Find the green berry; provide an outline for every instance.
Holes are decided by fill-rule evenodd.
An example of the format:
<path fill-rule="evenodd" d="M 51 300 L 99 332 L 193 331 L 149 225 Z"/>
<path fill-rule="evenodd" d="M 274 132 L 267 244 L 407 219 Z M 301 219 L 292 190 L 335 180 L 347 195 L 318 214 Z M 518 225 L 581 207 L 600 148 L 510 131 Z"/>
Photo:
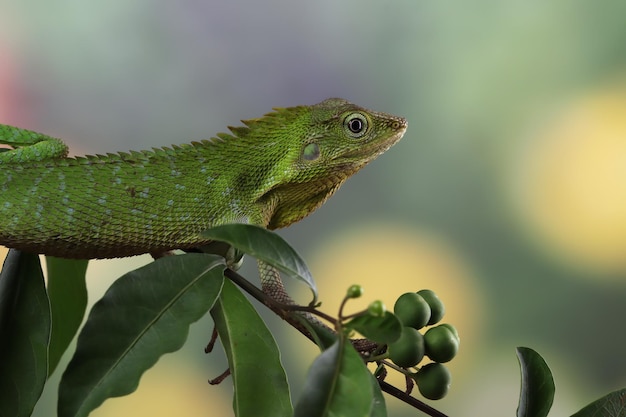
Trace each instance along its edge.
<path fill-rule="evenodd" d="M 381 301 L 380 300 L 376 300 L 369 304 L 368 309 L 367 307 L 368 312 L 371 316 L 378 317 L 382 317 L 384 316 L 386 312 L 386 308 L 385 304 Z"/>
<path fill-rule="evenodd" d="M 389 358 L 397 365 L 404 368 L 415 366 L 423 359 L 425 353 L 424 340 L 424 336 L 414 328 L 403 326 L 400 338 L 395 342 L 388 345 Z"/>
<path fill-rule="evenodd" d="M 347 298 L 357 298 L 361 297 L 364 291 L 363 287 L 359 285 L 353 285 L 349 287 L 349 288 L 346 295 Z"/>
<path fill-rule="evenodd" d="M 439 325 L 447 328 L 451 331 L 458 341 L 460 342 L 460 338 L 457 330 L 453 325 L 446 323 L 444 323 Z"/>
<path fill-rule="evenodd" d="M 446 396 L 451 383 L 451 376 L 449 371 L 446 366 L 439 363 L 429 363 L 421 368 L 417 373 L 412 375 L 412 376 L 416 382 L 421 395 L 430 400 L 438 400 Z"/>
<path fill-rule="evenodd" d="M 437 326 L 429 329 L 424 335 L 424 339 L 426 354 L 429 358 L 436 362 L 443 363 L 450 361 L 456 356 L 459 348 L 459 338 L 446 326 Z"/>
<path fill-rule="evenodd" d="M 419 329 L 425 326 L 430 319 L 431 315 L 431 309 L 429 305 L 422 296 L 414 292 L 410 292 L 401 295 L 396 301 L 394 305 L 394 314 L 396 315 L 403 325 Z"/>
<path fill-rule="evenodd" d="M 428 304 L 431 310 L 431 314 L 430 318 L 427 323 L 427 325 L 432 325 L 438 323 L 443 317 L 445 313 L 445 308 L 443 303 L 435 293 L 434 291 L 426 289 L 417 292 Z"/>

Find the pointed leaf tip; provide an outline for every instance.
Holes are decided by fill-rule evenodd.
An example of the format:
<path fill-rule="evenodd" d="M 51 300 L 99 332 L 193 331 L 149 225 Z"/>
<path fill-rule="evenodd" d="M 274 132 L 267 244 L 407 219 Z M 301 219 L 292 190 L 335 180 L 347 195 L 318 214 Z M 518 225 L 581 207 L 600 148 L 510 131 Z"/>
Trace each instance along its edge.
<path fill-rule="evenodd" d="M 317 299 L 317 289 L 313 278 L 305 262 L 300 256 L 287 242 L 274 232 L 255 225 L 238 223 L 216 226 L 201 233 L 204 238 L 225 242 L 239 250 L 252 256 L 276 268 L 283 273 L 290 277 L 301 281 L 308 285 L 314 296 L 313 304 Z"/>
<path fill-rule="evenodd" d="M 516 349 L 520 365 L 521 373 L 521 383 L 520 398 L 517 413 L 517 417 L 543 417 L 547 416 L 553 402 L 555 387 L 551 372 L 548 366 L 542 357 L 532 349 L 524 347 L 519 347 Z"/>

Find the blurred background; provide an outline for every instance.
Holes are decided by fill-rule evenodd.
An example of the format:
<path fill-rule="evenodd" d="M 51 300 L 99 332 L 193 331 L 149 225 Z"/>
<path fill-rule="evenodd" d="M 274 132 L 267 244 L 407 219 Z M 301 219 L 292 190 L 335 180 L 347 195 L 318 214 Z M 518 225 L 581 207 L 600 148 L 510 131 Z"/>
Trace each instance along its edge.
<path fill-rule="evenodd" d="M 337 95 L 369 108 L 407 117 L 410 126 L 403 140 L 352 179 L 317 213 L 280 233 L 306 258 L 319 284 L 324 311 L 333 314 L 348 285 L 361 283 L 366 289 L 361 305 L 380 298 L 391 308 L 399 294 L 428 287 L 438 293 L 449 309 L 444 321 L 455 324 L 461 336 L 461 352 L 450 365 L 454 381 L 448 397 L 431 405 L 452 416 L 501 416 L 515 412 L 520 381 L 515 346 L 528 346 L 540 352 L 553 370 L 557 389 L 553 415 L 570 414 L 605 393 L 626 386 L 626 333 L 622 328 L 626 310 L 626 2 L 619 0 L 479 0 L 362 2 L 353 0 L 312 2 L 224 0 L 135 1 L 5 0 L 0 7 L 0 121 L 65 138 L 74 154 L 101 153 L 162 146 L 210 137 L 243 119 L 257 117 L 276 107 L 315 103 Z M 194 325 L 182 351 L 166 356 L 143 377 L 138 391 L 131 396 L 107 401 L 92 416 L 147 415 L 232 416 L 230 379 L 216 388 L 205 383 L 227 368 L 221 353 L 203 354 L 213 324 L 207 317 Z M 275 334 L 297 399 L 309 365 L 318 351 L 278 319 L 263 313 Z M 93 262 L 89 269 L 90 302 L 95 302 L 116 277 L 151 260 L 145 257 Z M 37 407 L 36 417 L 55 414 L 58 370 Z M 387 397 L 390 416 L 417 415 L 414 410 Z M 243 273 L 255 279 L 254 263 L 249 259 Z M 296 285 L 293 289 L 305 303 L 308 291 Z"/>

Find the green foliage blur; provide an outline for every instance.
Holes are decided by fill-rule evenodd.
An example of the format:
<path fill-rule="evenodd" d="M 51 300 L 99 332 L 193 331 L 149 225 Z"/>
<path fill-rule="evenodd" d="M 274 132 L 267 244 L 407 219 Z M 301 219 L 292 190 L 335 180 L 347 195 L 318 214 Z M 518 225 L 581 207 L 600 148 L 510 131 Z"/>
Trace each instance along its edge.
<path fill-rule="evenodd" d="M 626 155 L 626 129 L 615 120 L 600 120 L 577 155 L 567 153 L 584 139 L 564 140 L 555 160 L 541 154 L 562 122 L 578 133 L 582 128 L 573 122 L 587 118 L 587 104 L 604 115 L 624 110 L 626 69 L 626 3 L 619 0 L 493 1 L 483 0 L 362 2 L 353 0 L 308 2 L 199 0 L 126 2 L 26 1 L 7 0 L 0 17 L 0 121 L 63 137 L 76 154 L 109 152 L 162 146 L 209 137 L 242 119 L 257 117 L 274 107 L 316 103 L 334 95 L 367 107 L 407 117 L 410 127 L 401 142 L 350 181 L 321 211 L 281 233 L 305 257 L 341 234 L 377 223 L 399 226 L 413 234 L 434 234 L 461 256 L 473 279 L 471 285 L 481 300 L 466 298 L 463 309 L 483 309 L 479 344 L 467 360 L 466 377 L 455 381 L 441 408 L 452 415 L 476 409 L 483 415 L 502 415 L 515 407 L 519 386 L 514 347 L 522 344 L 540 351 L 553 370 L 557 387 L 555 414 L 572 413 L 596 398 L 626 385 L 626 332 L 620 331 L 626 311 L 626 242 L 610 233 L 626 230 L 626 172 L 616 168 L 609 185 L 601 175 L 610 155 Z M 579 199 L 607 210 L 578 211 L 558 185 L 564 182 L 577 190 L 593 190 Z M 564 167 L 554 185 L 537 194 L 547 199 L 536 202 L 533 188 L 552 184 L 544 169 L 574 160 L 574 179 Z M 221 369 L 208 370 L 210 359 L 198 354 L 189 360 L 206 372 L 194 382 L 201 384 Z M 502 386 L 510 387 L 504 403 L 481 407 Z M 211 324 L 197 326 L 197 351 Z M 394 289 L 395 294 L 427 287 L 417 276 L 413 287 Z M 346 286 L 337 286 L 335 294 L 320 292 L 321 299 L 340 298 Z M 602 141 L 603 128 L 612 128 L 617 141 Z M 283 352 L 295 367 L 299 351 Z M 384 271 L 379 271 L 365 287 L 371 288 Z M 394 277 L 384 277 L 384 286 L 394 286 Z M 302 381 L 305 370 L 297 370 L 293 379 Z M 459 328 L 461 335 L 475 330 Z M 200 389 L 201 396 L 215 388 Z M 357 276 L 349 281 L 365 284 Z"/>

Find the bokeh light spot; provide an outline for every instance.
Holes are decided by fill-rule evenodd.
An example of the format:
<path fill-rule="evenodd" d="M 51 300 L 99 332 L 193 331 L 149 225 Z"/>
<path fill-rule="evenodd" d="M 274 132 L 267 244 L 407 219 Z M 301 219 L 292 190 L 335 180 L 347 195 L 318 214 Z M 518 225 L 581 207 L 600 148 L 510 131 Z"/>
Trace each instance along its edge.
<path fill-rule="evenodd" d="M 89 415 L 96 417 L 101 417 L 135 415 L 142 415 L 156 417 L 167 417 L 180 415 L 189 416 L 204 416 L 211 415 L 228 416 L 233 414 L 230 398 L 224 398 L 223 394 L 206 383 L 207 375 L 192 370 L 180 363 L 176 364 L 176 360 L 161 360 L 161 362 L 142 376 L 138 390 L 127 396 L 107 400 L 98 408 Z"/>
<path fill-rule="evenodd" d="M 476 356 L 483 326 L 482 315 L 483 299 L 480 294 L 478 284 L 473 278 L 469 267 L 453 247 L 442 239 L 430 234 L 395 224 L 376 224 L 343 231 L 335 237 L 331 236 L 310 255 L 307 260 L 318 285 L 322 303 L 321 310 L 336 317 L 340 302 L 351 284 L 360 284 L 366 290 L 361 298 L 349 302 L 345 313 L 353 313 L 365 308 L 370 302 L 380 299 L 392 312 L 395 301 L 401 294 L 426 288 L 435 291 L 445 305 L 446 313 L 441 322 L 453 324 L 460 334 L 461 344 L 458 356 L 447 365 L 452 372 L 454 382 L 459 383 L 464 374 L 468 374 L 472 364 L 472 357 Z M 393 371 L 387 381 L 402 388 L 405 380 Z M 307 297 L 304 289 L 301 295 Z"/>
<path fill-rule="evenodd" d="M 531 141 L 524 152 L 520 152 L 515 167 L 515 200 L 523 219 L 537 239 L 549 249 L 573 265 L 604 272 L 618 272 L 626 270 L 626 85 L 620 84 L 598 91 L 592 92 L 567 107 L 563 114 L 556 118 Z"/>

